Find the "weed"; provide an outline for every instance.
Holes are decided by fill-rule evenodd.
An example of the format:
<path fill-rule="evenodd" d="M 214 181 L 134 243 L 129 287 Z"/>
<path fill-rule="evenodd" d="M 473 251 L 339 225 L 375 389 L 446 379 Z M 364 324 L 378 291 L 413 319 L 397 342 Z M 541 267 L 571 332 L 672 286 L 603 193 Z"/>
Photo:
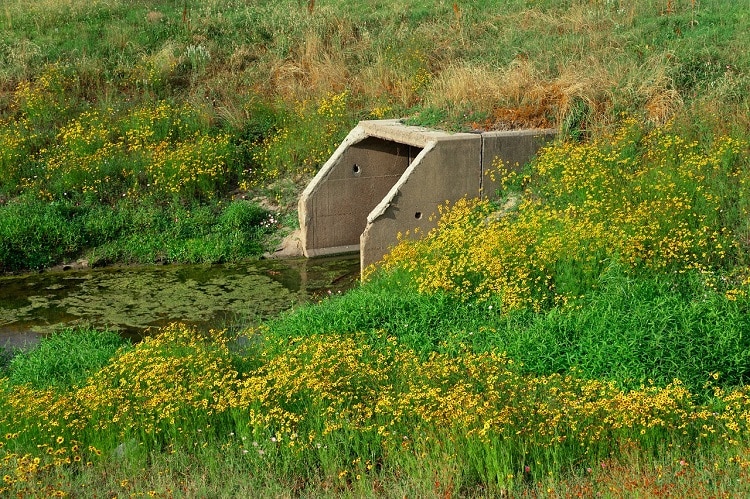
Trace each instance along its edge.
<path fill-rule="evenodd" d="M 460 200 L 450 210 L 443 206 L 437 229 L 418 242 L 406 239 L 385 258 L 385 268 L 403 268 L 411 273 L 421 292 L 449 291 L 464 299 L 477 299 L 495 304 L 504 312 L 528 308 L 538 312 L 558 303 L 572 305 L 590 290 L 597 278 L 611 262 L 624 263 L 632 272 L 683 273 L 691 269 L 708 273 L 729 268 L 744 258 L 734 234 L 744 228 L 746 197 L 742 172 L 748 167 L 740 154 L 747 144 L 728 137 L 718 138 L 708 150 L 702 150 L 698 144 L 687 142 L 666 127 L 647 133 L 633 121 L 611 137 L 585 144 L 559 143 L 546 149 L 526 174 L 500 165 L 499 185 L 525 185 L 524 199 L 511 216 L 496 217 L 491 202 Z"/>
<path fill-rule="evenodd" d="M 4 373 L 8 365 L 13 357 L 13 352 L 8 350 L 6 347 L 0 347 L 0 372 Z"/>
<path fill-rule="evenodd" d="M 128 470 L 156 464 L 171 455 L 175 467 L 188 455 L 204 456 L 203 466 L 234 470 L 246 477 L 261 476 L 277 483 L 300 482 L 300 488 L 335 487 L 355 492 L 389 476 L 408 476 L 418 480 L 427 465 L 435 488 L 483 488 L 493 494 L 532 486 L 573 468 L 586 474 L 616 466 L 620 457 L 632 460 L 658 453 L 687 462 L 696 462 L 701 453 L 736 474 L 746 457 L 748 397 L 746 388 L 713 389 L 714 397 L 704 404 L 677 379 L 660 388 L 649 383 L 624 391 L 611 382 L 583 379 L 576 370 L 548 375 L 524 374 L 522 365 L 499 352 L 419 355 L 385 333 L 328 334 L 303 337 L 267 338 L 265 342 L 230 348 L 234 339 L 221 332 L 202 333 L 174 324 L 130 349 L 119 349 L 108 363 L 68 389 L 50 390 L 0 381 L 3 391 L 1 421 L 3 492 L 53 483 L 44 477 L 74 476 L 87 461 L 98 470 L 123 462 Z M 117 486 L 124 490 L 147 486 L 128 472 Z M 56 482 L 70 492 L 80 483 Z"/>

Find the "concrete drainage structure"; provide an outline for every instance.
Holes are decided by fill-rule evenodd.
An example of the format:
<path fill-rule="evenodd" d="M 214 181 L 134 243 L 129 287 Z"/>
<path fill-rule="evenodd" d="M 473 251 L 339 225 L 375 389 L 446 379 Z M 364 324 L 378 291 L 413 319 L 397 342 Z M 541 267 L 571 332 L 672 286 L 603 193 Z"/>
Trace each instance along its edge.
<path fill-rule="evenodd" d="M 491 195 L 497 190 L 486 174 L 497 157 L 509 165 L 522 165 L 528 162 L 545 142 L 553 138 L 556 132 L 551 129 L 452 134 L 426 128 L 403 125 L 399 120 L 362 121 L 348 135 L 304 191 L 299 202 L 300 238 L 304 256 L 311 257 L 360 251 L 361 270 L 380 260 L 397 241 L 397 234 L 419 228 L 423 234 L 435 226 L 438 205 L 464 198 Z"/>

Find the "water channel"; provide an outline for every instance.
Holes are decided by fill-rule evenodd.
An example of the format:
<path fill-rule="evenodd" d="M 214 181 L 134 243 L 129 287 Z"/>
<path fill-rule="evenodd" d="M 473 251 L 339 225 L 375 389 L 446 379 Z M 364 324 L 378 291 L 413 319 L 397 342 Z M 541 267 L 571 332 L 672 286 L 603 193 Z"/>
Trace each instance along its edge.
<path fill-rule="evenodd" d="M 204 328 L 219 328 L 253 324 L 302 303 L 347 290 L 355 285 L 359 276 L 359 256 L 311 259 L 262 260 L 229 265 L 180 265 L 114 268 L 42 272 L 15 276 L 0 276 L 0 346 L 7 349 L 20 348 L 35 343 L 39 338 L 61 327 L 81 324 L 118 331 L 124 336 L 137 340 L 154 328 L 178 321 Z"/>

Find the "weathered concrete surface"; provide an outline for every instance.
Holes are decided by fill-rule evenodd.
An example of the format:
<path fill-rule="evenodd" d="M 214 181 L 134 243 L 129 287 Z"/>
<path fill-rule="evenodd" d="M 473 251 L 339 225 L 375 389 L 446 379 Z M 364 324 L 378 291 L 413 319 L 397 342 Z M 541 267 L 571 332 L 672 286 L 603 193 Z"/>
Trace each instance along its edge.
<path fill-rule="evenodd" d="M 406 143 L 385 139 L 368 133 L 364 127 L 358 126 L 349 135 L 304 191 L 299 203 L 299 211 L 302 246 L 307 257 L 359 251 L 360 235 L 364 230 L 369 212 L 377 205 L 402 175 L 421 148 Z"/>
<path fill-rule="evenodd" d="M 481 137 L 477 134 L 456 134 L 429 144 L 410 166 L 404 174 L 367 218 L 367 224 L 360 239 L 360 257 L 362 269 L 380 260 L 396 242 L 397 233 L 413 233 L 416 228 L 423 234 L 436 225 L 437 207 L 449 201 L 453 202 L 464 197 L 479 197 L 481 192 Z"/>
<path fill-rule="evenodd" d="M 531 159 L 542 144 L 554 136 L 554 130 L 528 130 L 516 132 L 452 133 L 404 125 L 397 120 L 362 121 L 354 128 L 305 190 L 299 202 L 300 241 L 304 254 L 309 257 L 330 254 L 360 251 L 362 269 L 380 260 L 396 242 L 398 233 L 412 232 L 418 227 L 423 234 L 436 225 L 437 206 L 463 198 L 494 194 L 495 188 L 486 174 L 497 156 L 507 165 L 520 167 Z"/>
<path fill-rule="evenodd" d="M 539 148 L 556 136 L 556 131 L 552 129 L 545 129 L 541 130 L 529 130 L 486 132 L 481 134 L 483 143 L 482 158 L 482 187 L 483 195 L 491 197 L 495 195 L 498 187 L 487 174 L 493 167 L 493 162 L 500 159 L 506 166 L 518 171 L 535 156 Z"/>
<path fill-rule="evenodd" d="M 301 233 L 300 229 L 296 229 L 285 236 L 280 242 L 274 250 L 263 255 L 266 258 L 274 259 L 275 258 L 286 258 L 299 257 L 303 256 L 303 247 L 301 239 Z"/>

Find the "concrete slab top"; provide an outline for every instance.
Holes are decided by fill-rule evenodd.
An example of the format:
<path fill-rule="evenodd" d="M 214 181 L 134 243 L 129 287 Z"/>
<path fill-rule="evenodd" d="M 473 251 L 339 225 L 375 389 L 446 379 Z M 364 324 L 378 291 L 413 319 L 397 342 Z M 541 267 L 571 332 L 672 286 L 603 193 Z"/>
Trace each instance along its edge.
<path fill-rule="evenodd" d="M 422 148 L 431 142 L 460 139 L 465 140 L 469 138 L 475 137 L 479 134 L 467 133 L 450 133 L 443 131 L 417 126 L 406 125 L 396 118 L 392 120 L 375 120 L 361 121 L 358 126 L 368 135 L 382 139 Z"/>
<path fill-rule="evenodd" d="M 367 120 L 359 122 L 357 128 L 366 135 L 418 147 L 424 147 L 431 142 L 451 140 L 465 140 L 478 137 L 489 138 L 537 136 L 554 137 L 557 133 L 557 129 L 534 129 L 464 132 L 457 132 L 453 133 L 421 126 L 406 125 L 399 119 L 390 119 L 388 120 Z"/>

